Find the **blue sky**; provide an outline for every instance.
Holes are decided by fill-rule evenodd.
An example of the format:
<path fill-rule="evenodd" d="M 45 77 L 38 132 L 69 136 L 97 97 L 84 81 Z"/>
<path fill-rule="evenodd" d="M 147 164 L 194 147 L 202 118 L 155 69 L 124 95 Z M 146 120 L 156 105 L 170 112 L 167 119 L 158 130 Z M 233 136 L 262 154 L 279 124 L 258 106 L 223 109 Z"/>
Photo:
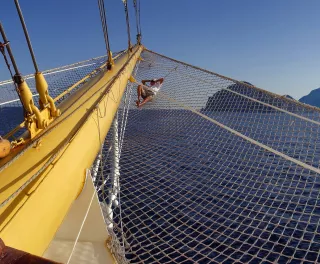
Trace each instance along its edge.
<path fill-rule="evenodd" d="M 195 1 L 177 0 L 141 0 L 141 16 L 143 43 L 150 49 L 174 58 L 205 68 L 236 79 L 248 81 L 257 86 L 281 94 L 290 94 L 297 99 L 314 89 L 320 87 L 320 17 L 318 13 L 320 6 L 320 0 L 270 0 L 266 1 L 248 0 L 199 0 Z M 105 54 L 105 48 L 96 0 L 20 0 L 39 66 L 43 70 L 65 65 Z M 2 0 L 0 12 L 0 17 L 12 46 L 13 51 L 22 74 L 34 72 L 27 47 L 15 8 L 13 0 Z M 122 0 L 105 0 L 111 47 L 114 51 L 126 49 L 127 41 L 125 19 Z M 136 34 L 132 0 L 129 0 L 132 36 L 134 41 Z M 0 57 L 0 80 L 8 79 L 9 75 Z"/>

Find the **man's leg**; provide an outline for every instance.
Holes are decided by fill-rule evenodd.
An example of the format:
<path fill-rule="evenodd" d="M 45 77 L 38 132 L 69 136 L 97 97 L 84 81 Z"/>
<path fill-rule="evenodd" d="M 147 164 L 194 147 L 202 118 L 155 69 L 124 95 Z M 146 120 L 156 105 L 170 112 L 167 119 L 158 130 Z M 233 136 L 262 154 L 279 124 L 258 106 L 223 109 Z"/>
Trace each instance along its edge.
<path fill-rule="evenodd" d="M 142 95 L 142 87 L 143 89 L 142 85 L 138 85 L 137 90 L 138 99 L 139 103 Z"/>
<path fill-rule="evenodd" d="M 152 100 L 153 98 L 153 96 L 149 96 L 145 98 L 144 99 L 141 103 L 137 104 L 138 107 L 140 107 L 144 105 L 146 103 Z"/>
<path fill-rule="evenodd" d="M 137 107 L 139 107 L 140 101 L 142 94 L 142 86 L 140 85 L 139 84 L 137 88 L 137 92 L 138 100 L 136 102 Z"/>

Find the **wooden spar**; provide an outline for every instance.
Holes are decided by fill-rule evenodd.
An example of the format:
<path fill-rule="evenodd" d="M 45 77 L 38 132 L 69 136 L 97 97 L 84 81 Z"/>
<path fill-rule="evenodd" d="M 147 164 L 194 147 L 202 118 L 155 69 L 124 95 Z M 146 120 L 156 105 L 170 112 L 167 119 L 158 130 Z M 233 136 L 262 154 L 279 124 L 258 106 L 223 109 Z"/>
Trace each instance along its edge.
<path fill-rule="evenodd" d="M 42 255 L 53 238 L 57 230 L 63 221 L 72 203 L 82 191 L 86 173 L 86 169 L 90 168 L 111 125 L 114 116 L 120 103 L 122 95 L 133 70 L 143 48 L 142 46 L 136 46 L 131 53 L 122 55 L 115 63 L 110 71 L 99 73 L 63 102 L 59 107 L 62 113 L 44 132 L 17 152 L 13 152 L 6 158 L 0 161 L 0 211 L 0 236 L 7 245 L 37 255 Z M 34 177 L 36 177 L 20 191 L 16 192 Z"/>

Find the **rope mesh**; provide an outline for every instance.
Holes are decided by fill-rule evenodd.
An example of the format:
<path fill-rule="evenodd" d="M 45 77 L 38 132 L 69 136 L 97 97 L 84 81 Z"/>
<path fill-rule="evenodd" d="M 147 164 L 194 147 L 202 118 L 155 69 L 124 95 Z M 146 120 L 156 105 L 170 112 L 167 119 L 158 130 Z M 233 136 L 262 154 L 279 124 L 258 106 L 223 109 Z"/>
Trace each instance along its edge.
<path fill-rule="evenodd" d="M 130 100 L 124 99 L 118 113 L 119 135 L 120 185 L 117 204 L 112 205 L 112 217 L 106 212 L 110 203 L 109 198 L 114 190 L 111 178 L 111 165 L 114 159 L 111 154 L 113 134 L 109 132 L 101 157 L 103 164 L 96 180 L 99 195 L 107 223 L 111 221 L 113 225 L 110 229 L 113 251 L 120 263 L 314 263 L 320 261 L 320 244 L 319 153 L 319 110 L 240 82 L 184 64 L 149 51 L 144 51 L 136 76 L 137 81 L 165 77 L 164 84 L 154 100 L 139 110 L 135 107 L 136 85 L 132 88 Z"/>
<path fill-rule="evenodd" d="M 48 84 L 49 93 L 52 98 L 56 97 L 71 86 L 99 67 L 106 62 L 107 57 L 105 56 L 100 57 L 78 63 L 49 70 L 43 72 Z M 0 82 L 0 88 L 1 92 L 0 101 L 0 135 L 4 135 L 14 128 L 23 121 L 23 109 L 15 89 L 13 82 L 11 80 Z M 34 102 L 38 107 L 38 96 L 35 85 L 34 75 L 28 75 L 24 77 L 30 89 L 34 96 Z M 81 82 L 72 92 L 83 85 Z M 69 93 L 58 101 L 58 103 L 69 95 Z"/>

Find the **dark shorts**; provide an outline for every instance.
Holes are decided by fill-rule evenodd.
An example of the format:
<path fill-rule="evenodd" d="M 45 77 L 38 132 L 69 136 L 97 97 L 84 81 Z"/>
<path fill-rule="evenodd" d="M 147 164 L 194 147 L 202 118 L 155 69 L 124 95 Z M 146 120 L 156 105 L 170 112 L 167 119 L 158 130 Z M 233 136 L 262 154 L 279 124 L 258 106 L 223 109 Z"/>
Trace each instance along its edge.
<path fill-rule="evenodd" d="M 144 99 L 150 96 L 153 97 L 154 97 L 155 93 L 154 92 L 143 87 L 142 88 L 141 95 L 143 99 Z"/>

